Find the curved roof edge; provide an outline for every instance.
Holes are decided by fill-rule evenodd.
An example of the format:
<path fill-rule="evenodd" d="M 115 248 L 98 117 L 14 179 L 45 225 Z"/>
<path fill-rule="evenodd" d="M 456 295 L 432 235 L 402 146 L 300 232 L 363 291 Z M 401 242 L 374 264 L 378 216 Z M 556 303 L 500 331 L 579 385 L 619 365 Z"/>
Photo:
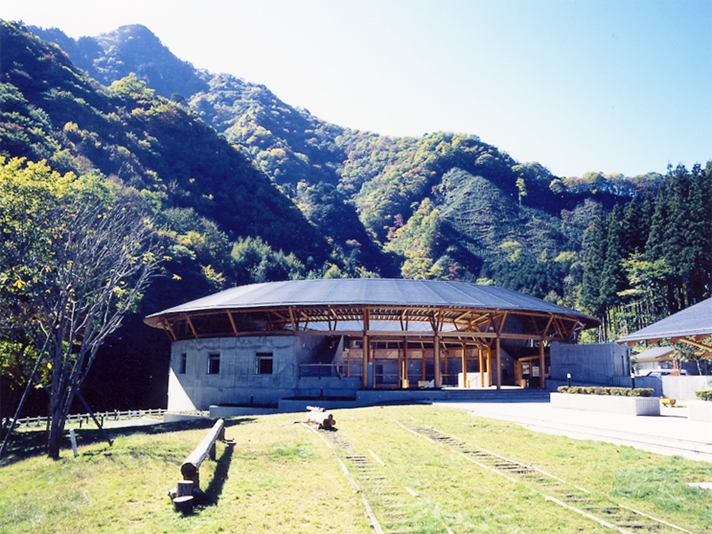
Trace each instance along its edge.
<path fill-rule="evenodd" d="M 574 316 L 587 328 L 597 327 L 600 323 L 597 319 L 575 310 L 544 301 L 538 298 L 496 286 L 487 286 L 464 282 L 424 280 L 371 278 L 367 279 L 332 279 L 298 280 L 261 283 L 235 287 L 152 314 L 145 318 L 145 322 L 151 326 L 158 326 L 159 318 L 168 315 L 229 309 L 236 310 L 245 310 L 276 307 L 303 306 L 371 306 L 438 307 L 504 310 Z"/>

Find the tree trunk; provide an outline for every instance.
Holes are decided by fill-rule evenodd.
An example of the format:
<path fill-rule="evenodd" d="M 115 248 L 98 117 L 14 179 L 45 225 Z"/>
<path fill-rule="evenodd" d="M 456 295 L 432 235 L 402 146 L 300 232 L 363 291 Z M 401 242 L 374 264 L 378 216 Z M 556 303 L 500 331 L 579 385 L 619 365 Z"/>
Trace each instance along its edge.
<path fill-rule="evenodd" d="M 60 424 L 60 419 L 57 414 L 53 410 L 50 416 L 50 424 L 47 453 L 49 457 L 55 460 L 59 460 L 59 456 L 64 427 L 63 420 Z"/>
<path fill-rule="evenodd" d="M 71 388 L 66 396 L 59 393 L 52 392 L 51 399 L 51 405 L 50 424 L 47 453 L 49 458 L 56 460 L 59 459 L 65 425 L 71 402 L 74 396 L 74 392 Z"/>

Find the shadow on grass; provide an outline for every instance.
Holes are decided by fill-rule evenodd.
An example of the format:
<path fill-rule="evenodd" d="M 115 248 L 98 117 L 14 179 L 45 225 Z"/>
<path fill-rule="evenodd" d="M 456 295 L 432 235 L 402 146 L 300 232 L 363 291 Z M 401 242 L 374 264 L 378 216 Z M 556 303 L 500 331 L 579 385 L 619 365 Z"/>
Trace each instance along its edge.
<path fill-rule="evenodd" d="M 227 479 L 233 455 L 234 447 L 234 443 L 227 443 L 225 449 L 217 462 L 213 477 L 205 492 L 210 501 L 209 505 L 217 505 Z"/>
<path fill-rule="evenodd" d="M 12 464 L 28 458 L 45 454 L 46 450 L 46 433 L 42 430 L 22 431 L 13 433 L 4 455 L 0 460 L 0 467 Z M 216 421 L 209 419 L 166 423 L 158 422 L 152 425 L 103 429 L 113 442 L 123 437 L 141 434 L 151 435 L 211 428 Z M 106 443 L 104 436 L 98 429 L 75 429 L 78 445 L 83 446 L 98 443 Z M 225 428 L 246 424 L 256 420 L 252 417 L 225 419 Z M 62 453 L 71 455 L 69 440 L 69 431 L 65 431 L 65 436 Z"/>

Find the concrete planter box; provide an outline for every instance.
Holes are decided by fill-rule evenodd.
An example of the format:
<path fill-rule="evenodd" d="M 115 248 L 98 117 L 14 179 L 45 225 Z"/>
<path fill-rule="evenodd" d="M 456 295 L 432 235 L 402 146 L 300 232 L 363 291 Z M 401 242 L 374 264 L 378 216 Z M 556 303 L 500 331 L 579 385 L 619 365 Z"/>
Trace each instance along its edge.
<path fill-rule="evenodd" d="M 708 401 L 690 401 L 688 404 L 688 417 L 690 420 L 704 422 L 712 422 L 712 402 Z"/>
<path fill-rule="evenodd" d="M 582 410 L 624 414 L 640 416 L 658 416 L 661 414 L 660 409 L 660 402 L 658 397 L 629 397 L 597 395 L 556 393 L 550 393 L 550 400 L 551 406 L 556 408 Z"/>

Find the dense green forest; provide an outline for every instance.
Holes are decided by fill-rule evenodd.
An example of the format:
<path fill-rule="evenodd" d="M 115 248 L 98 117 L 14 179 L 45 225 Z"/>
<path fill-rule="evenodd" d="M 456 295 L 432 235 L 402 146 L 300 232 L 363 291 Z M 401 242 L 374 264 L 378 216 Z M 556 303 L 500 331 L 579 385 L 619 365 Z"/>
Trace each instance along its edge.
<path fill-rule="evenodd" d="M 610 340 L 710 296 L 712 272 L 712 162 L 690 168 L 671 166 L 665 175 L 643 172 L 633 177 L 591 171 L 581 177 L 558 177 L 536 162 L 523 163 L 473 135 L 437 132 L 414 138 L 389 137 L 333 125 L 281 101 L 268 89 L 228 74 L 210 74 L 174 57 L 146 27 L 129 25 L 104 36 L 70 39 L 59 30 L 26 29 L 16 23 L 0 22 L 0 156 L 42 161 L 59 174 L 97 175 L 148 197 L 167 250 L 162 276 L 154 280 L 139 308 L 101 351 L 92 373 L 117 377 L 109 387 L 103 380 L 87 380 L 86 396 L 99 407 L 118 408 L 164 404 L 168 339 L 141 324 L 145 315 L 231 285 L 292 278 L 370 276 L 449 279 L 501 285 L 593 314 L 604 322 L 600 332 L 588 334 L 587 341 Z M 22 358 L 4 358 L 3 373 L 22 377 Z"/>

